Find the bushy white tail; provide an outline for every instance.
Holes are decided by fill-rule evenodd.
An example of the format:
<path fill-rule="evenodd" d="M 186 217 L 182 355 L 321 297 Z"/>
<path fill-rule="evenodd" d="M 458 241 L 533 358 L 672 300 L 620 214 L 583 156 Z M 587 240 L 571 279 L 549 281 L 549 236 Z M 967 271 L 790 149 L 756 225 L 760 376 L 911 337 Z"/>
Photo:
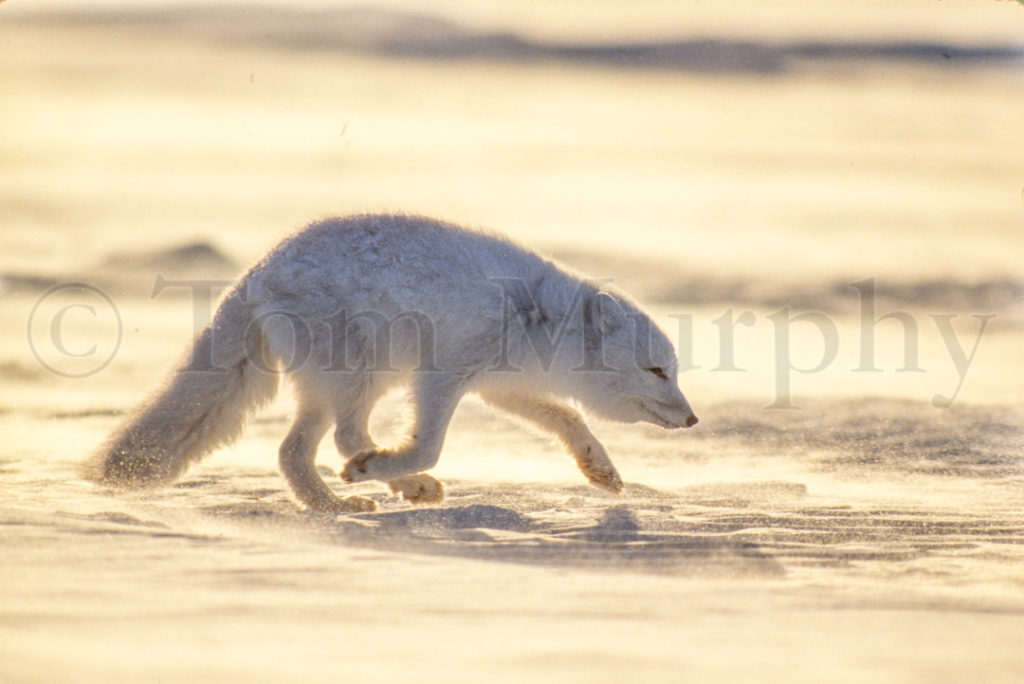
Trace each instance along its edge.
<path fill-rule="evenodd" d="M 240 435 L 248 414 L 274 397 L 278 386 L 278 374 L 262 363 L 264 351 L 262 334 L 237 288 L 222 302 L 212 322 L 194 342 L 184 361 L 158 391 L 138 408 L 86 464 L 85 477 L 104 484 L 131 487 L 155 486 L 173 481 L 191 465 L 216 448 L 234 442 Z"/>

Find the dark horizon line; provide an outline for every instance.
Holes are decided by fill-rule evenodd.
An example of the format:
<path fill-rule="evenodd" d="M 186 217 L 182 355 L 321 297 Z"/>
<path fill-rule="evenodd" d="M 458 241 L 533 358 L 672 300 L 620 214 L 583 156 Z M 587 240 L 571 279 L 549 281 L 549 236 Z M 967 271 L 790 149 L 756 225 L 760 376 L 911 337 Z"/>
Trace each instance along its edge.
<path fill-rule="evenodd" d="M 943 68 L 1024 65 L 1024 40 L 1020 44 L 998 43 L 958 43 L 926 39 L 886 40 L 828 39 L 779 41 L 719 36 L 694 36 L 664 39 L 599 42 L 544 41 L 508 31 L 476 31 L 440 15 L 370 8 L 290 9 L 265 6 L 258 9 L 227 3 L 206 7 L 157 7 L 121 9 L 102 8 L 61 12 L 24 12 L 16 16 L 12 23 L 45 23 L 173 26 L 206 25 L 201 37 L 220 41 L 265 43 L 296 50 L 316 50 L 444 60 L 482 60 L 529 63 L 551 61 L 622 68 L 674 70 L 696 72 L 731 72 L 769 75 L 782 73 L 798 65 L 879 62 L 914 64 Z"/>

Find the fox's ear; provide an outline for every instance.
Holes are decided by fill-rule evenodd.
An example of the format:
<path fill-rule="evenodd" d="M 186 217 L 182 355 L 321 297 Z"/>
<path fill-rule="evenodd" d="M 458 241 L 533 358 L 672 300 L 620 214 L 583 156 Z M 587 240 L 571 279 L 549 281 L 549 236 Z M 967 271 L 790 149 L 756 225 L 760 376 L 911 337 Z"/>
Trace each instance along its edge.
<path fill-rule="evenodd" d="M 584 320 L 587 326 L 595 329 L 602 334 L 606 334 L 626 324 L 626 316 L 622 307 L 612 294 L 602 291 L 598 291 L 586 301 L 584 308 Z"/>

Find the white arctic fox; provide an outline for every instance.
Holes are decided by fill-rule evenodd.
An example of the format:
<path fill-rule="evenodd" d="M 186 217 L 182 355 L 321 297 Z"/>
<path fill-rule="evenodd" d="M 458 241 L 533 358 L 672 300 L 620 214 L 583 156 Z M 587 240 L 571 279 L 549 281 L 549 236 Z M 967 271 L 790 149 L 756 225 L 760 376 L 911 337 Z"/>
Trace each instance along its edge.
<path fill-rule="evenodd" d="M 239 437 L 247 414 L 274 397 L 282 371 L 293 381 L 298 405 L 295 420 L 279 451 L 280 466 L 297 498 L 312 510 L 335 512 L 374 510 L 375 502 L 362 496 L 337 497 L 316 472 L 314 461 L 318 443 L 333 423 L 336 447 L 348 461 L 340 475 L 347 483 L 379 479 L 413 503 L 439 502 L 445 494 L 440 482 L 422 472 L 437 464 L 450 417 L 467 391 L 558 436 L 592 484 L 617 493 L 623 484 L 602 446 L 565 399 L 572 399 L 599 416 L 626 422 L 646 421 L 666 428 L 689 427 L 698 421 L 676 383 L 677 363 L 671 343 L 637 306 L 622 294 L 594 284 L 507 240 L 426 218 L 397 215 L 370 215 L 322 221 L 288 237 L 238 281 L 167 382 L 125 422 L 86 466 L 89 478 L 115 486 L 147 486 L 170 482 L 210 451 Z M 390 387 L 409 385 L 415 418 L 403 445 L 381 449 L 372 440 L 366 424 L 374 404 Z"/>

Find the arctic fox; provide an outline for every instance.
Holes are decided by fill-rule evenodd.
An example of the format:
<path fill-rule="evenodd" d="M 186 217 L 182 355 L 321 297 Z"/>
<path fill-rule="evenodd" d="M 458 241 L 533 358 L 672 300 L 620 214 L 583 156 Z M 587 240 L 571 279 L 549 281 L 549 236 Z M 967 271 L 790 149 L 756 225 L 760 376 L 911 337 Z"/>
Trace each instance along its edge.
<path fill-rule="evenodd" d="M 437 464 L 449 421 L 461 397 L 468 392 L 559 437 L 591 484 L 616 493 L 623 483 L 604 449 L 566 400 L 573 400 L 598 416 L 625 422 L 645 421 L 667 428 L 690 427 L 698 421 L 677 384 L 677 362 L 672 345 L 651 319 L 623 294 L 588 280 L 503 238 L 422 217 L 399 215 L 367 215 L 324 220 L 288 237 L 240 278 L 165 384 L 130 416 L 87 464 L 87 477 L 112 486 L 140 487 L 168 483 L 209 452 L 238 438 L 247 415 L 276 395 L 280 374 L 288 376 L 296 389 L 297 408 L 294 422 L 279 451 L 279 464 L 295 496 L 311 510 L 331 512 L 374 511 L 375 501 L 361 496 L 336 497 L 313 465 L 319 441 L 333 424 L 335 445 L 347 462 L 340 475 L 348 483 L 379 479 L 413 503 L 437 503 L 445 497 L 442 484 L 423 472 Z M 395 385 L 408 386 L 415 416 L 405 442 L 393 448 L 379 448 L 368 433 L 368 418 L 378 398 Z"/>

